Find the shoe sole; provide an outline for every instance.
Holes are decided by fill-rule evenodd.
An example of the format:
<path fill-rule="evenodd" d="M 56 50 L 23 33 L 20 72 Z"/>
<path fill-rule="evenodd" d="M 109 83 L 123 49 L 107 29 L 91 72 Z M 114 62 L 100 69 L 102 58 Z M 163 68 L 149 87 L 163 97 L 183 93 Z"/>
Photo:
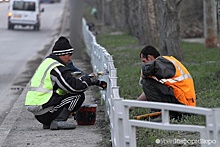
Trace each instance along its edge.
<path fill-rule="evenodd" d="M 52 121 L 50 125 L 50 129 L 53 130 L 58 130 L 58 123 L 53 121 Z"/>
<path fill-rule="evenodd" d="M 43 129 L 50 129 L 50 126 L 43 125 Z"/>
<path fill-rule="evenodd" d="M 51 130 L 57 130 L 61 129 L 64 130 L 71 129 L 75 129 L 77 127 L 75 126 L 64 128 L 59 128 L 58 125 L 59 127 L 58 122 L 54 121 L 52 121 L 50 127 Z"/>

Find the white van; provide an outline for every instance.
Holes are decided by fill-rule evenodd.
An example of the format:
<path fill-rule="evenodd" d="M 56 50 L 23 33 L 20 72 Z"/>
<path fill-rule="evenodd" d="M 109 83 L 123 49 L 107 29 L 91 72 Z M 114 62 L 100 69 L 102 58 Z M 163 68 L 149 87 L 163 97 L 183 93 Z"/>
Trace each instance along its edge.
<path fill-rule="evenodd" d="M 34 31 L 35 30 L 39 30 L 40 28 L 40 13 L 44 11 L 43 7 L 40 11 L 40 4 L 39 0 L 10 0 L 8 16 L 8 29 L 14 29 L 15 24 L 16 25 L 27 26 L 33 26 Z"/>

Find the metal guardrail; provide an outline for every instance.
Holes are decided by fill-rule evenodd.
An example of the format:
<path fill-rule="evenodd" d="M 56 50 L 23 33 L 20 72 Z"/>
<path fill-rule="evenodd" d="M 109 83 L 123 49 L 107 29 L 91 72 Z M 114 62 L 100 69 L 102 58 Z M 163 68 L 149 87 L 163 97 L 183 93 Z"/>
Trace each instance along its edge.
<path fill-rule="evenodd" d="M 127 100 L 120 98 L 119 93 L 119 88 L 117 85 L 117 70 L 114 66 L 113 59 L 111 55 L 107 51 L 107 50 L 98 44 L 94 35 L 88 29 L 85 18 L 83 19 L 82 28 L 84 39 L 88 54 L 91 58 L 91 62 L 94 72 L 108 70 L 110 74 L 100 77 L 108 83 L 107 91 L 101 91 L 102 99 L 105 103 L 106 119 L 110 120 L 111 139 L 113 147 L 136 147 L 136 127 L 152 128 L 156 129 L 167 130 L 174 130 L 196 132 L 200 132 L 200 140 L 194 140 L 195 145 L 201 145 L 202 147 L 209 146 L 220 147 L 220 109 L 212 109 L 197 107 L 191 107 L 187 106 L 164 103 L 151 102 L 147 102 L 131 100 Z M 129 118 L 129 107 L 155 108 L 162 110 L 162 123 L 155 122 L 136 120 Z M 206 119 L 206 124 L 203 126 L 196 125 L 178 124 L 170 124 L 169 119 L 169 111 L 176 111 L 190 113 L 195 114 L 204 115 Z M 159 145 L 163 145 L 164 140 L 154 140 Z M 182 144 L 188 145 L 189 141 L 185 140 L 179 140 Z M 169 142 L 172 143 L 180 143 L 178 142 Z"/>

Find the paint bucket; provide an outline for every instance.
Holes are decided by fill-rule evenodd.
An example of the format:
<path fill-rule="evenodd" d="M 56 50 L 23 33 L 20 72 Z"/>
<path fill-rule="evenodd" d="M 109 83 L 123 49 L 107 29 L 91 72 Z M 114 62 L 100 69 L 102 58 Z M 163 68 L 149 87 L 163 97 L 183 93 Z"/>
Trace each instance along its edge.
<path fill-rule="evenodd" d="M 97 104 L 83 104 L 78 111 L 77 110 L 76 116 L 75 118 L 78 125 L 94 125 L 96 121 L 96 110 Z"/>

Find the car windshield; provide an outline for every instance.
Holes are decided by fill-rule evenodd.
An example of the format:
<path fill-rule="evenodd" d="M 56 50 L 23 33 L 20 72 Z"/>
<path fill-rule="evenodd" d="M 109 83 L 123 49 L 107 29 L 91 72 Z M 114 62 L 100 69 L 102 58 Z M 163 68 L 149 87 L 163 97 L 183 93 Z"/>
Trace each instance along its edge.
<path fill-rule="evenodd" d="M 29 11 L 35 11 L 35 3 L 34 2 L 30 2 L 18 1 L 14 1 L 13 6 L 13 10 L 19 10 L 24 11 L 22 10 Z"/>

